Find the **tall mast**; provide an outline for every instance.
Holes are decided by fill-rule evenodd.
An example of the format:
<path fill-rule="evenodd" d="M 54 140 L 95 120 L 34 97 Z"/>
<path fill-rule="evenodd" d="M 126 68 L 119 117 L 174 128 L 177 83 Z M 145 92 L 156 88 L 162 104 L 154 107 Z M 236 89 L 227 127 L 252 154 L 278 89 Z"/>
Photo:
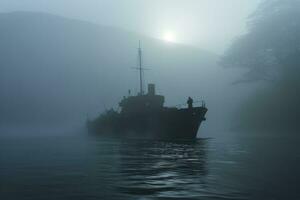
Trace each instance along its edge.
<path fill-rule="evenodd" d="M 140 41 L 139 41 L 138 56 L 138 62 L 139 60 L 138 65 L 139 65 L 138 67 L 140 78 L 140 95 L 143 95 L 144 94 L 143 87 L 143 79 L 142 74 L 143 76 L 142 69 L 143 71 L 142 64 L 142 53 Z"/>

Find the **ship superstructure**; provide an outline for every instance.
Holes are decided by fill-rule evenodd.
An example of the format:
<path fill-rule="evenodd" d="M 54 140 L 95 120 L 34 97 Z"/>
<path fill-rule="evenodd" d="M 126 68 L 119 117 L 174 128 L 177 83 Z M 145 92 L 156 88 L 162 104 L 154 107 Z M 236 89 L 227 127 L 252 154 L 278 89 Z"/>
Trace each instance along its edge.
<path fill-rule="evenodd" d="M 140 89 L 138 94 L 134 96 L 129 95 L 121 100 L 119 104 L 120 108 L 121 108 L 119 112 L 115 111 L 112 109 L 107 111 L 94 120 L 87 122 L 89 132 L 115 136 L 133 137 L 154 138 L 185 139 L 192 139 L 196 138 L 199 127 L 202 121 L 205 120 L 205 116 L 207 109 L 204 103 L 199 107 L 193 107 L 193 100 L 189 97 L 187 102 L 188 108 L 164 107 L 165 98 L 161 95 L 157 95 L 156 93 L 154 84 L 148 84 L 148 90 L 146 94 L 143 88 L 143 75 L 142 50 L 139 44 L 138 53 L 138 63 L 139 77 Z"/>

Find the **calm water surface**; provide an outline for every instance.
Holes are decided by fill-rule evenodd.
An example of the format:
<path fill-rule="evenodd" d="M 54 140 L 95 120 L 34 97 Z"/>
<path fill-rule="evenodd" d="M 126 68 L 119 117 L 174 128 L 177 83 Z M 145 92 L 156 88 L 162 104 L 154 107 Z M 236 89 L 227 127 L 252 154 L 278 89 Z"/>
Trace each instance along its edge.
<path fill-rule="evenodd" d="M 0 199 L 6 200 L 15 199 L 41 200 L 80 199 L 214 199 L 300 199 L 300 160 L 299 139 L 285 139 L 278 137 L 243 137 L 199 139 L 195 141 L 164 141 L 142 140 L 121 140 L 87 136 L 83 134 L 79 136 L 32 136 L 28 137 L 0 136 Z"/>

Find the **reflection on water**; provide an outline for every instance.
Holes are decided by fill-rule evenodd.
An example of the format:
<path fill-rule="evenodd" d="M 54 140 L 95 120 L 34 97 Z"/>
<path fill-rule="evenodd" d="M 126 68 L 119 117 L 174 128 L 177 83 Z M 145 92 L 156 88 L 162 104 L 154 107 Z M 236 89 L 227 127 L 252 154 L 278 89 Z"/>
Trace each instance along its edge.
<path fill-rule="evenodd" d="M 300 199 L 300 195 L 298 191 L 299 179 L 300 155 L 297 150 L 298 142 L 294 140 L 271 139 L 267 140 L 258 139 L 232 140 L 201 139 L 192 142 L 184 141 L 125 140 L 105 139 L 100 137 L 66 136 L 42 136 L 38 137 L 1 137 L 0 142 L 0 199 L 8 200 L 13 199 L 43 200 L 64 199 L 174 199 Z M 285 152 L 283 146 L 288 147 Z"/>
<path fill-rule="evenodd" d="M 207 141 L 203 140 L 200 140 L 195 142 L 177 143 L 172 142 L 138 141 L 123 142 L 120 146 L 120 180 L 116 185 L 119 192 L 132 195 L 147 195 L 163 197 L 168 197 L 172 196 L 181 197 L 186 197 L 196 195 L 196 192 L 201 190 L 201 188 L 205 187 L 205 175 L 207 174 L 206 157 L 206 152 Z"/>

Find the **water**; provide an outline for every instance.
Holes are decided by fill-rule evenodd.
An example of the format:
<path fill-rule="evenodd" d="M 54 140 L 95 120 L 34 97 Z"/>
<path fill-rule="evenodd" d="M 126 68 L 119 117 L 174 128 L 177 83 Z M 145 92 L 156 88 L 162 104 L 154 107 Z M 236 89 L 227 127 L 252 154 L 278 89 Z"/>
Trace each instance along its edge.
<path fill-rule="evenodd" d="M 300 140 L 277 137 L 230 137 L 199 139 L 195 141 L 179 141 L 127 140 L 107 139 L 99 137 L 94 137 L 83 135 L 53 136 L 1 136 L 0 141 L 0 199 L 6 200 L 15 199 L 37 200 L 84 199 L 139 199 L 143 200 L 152 199 L 300 199 L 300 152 L 298 147 Z"/>

